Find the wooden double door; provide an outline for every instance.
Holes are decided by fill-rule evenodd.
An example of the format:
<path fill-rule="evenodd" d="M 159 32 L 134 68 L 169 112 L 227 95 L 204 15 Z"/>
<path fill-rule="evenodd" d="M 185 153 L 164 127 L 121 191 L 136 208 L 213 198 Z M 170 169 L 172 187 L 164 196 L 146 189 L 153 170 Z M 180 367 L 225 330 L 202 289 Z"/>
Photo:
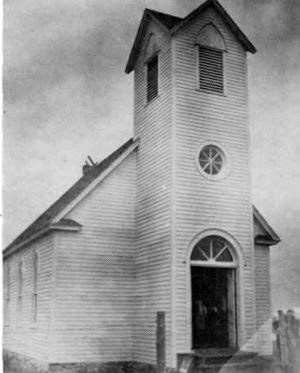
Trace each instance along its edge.
<path fill-rule="evenodd" d="M 236 347 L 237 342 L 236 339 L 236 295 L 235 272 L 235 268 L 220 268 L 200 267 L 196 266 L 191 268 L 192 290 L 192 324 L 193 348 L 219 348 Z"/>

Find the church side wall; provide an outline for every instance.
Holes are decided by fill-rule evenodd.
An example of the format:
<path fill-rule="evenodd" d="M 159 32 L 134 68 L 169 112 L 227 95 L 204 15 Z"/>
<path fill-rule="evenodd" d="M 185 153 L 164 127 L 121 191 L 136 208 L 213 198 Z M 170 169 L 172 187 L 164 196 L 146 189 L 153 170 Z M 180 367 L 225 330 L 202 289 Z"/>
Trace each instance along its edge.
<path fill-rule="evenodd" d="M 255 332 L 255 312 L 252 211 L 250 189 L 248 117 L 247 68 L 246 54 L 243 48 L 226 26 L 214 9 L 209 8 L 176 35 L 175 76 L 176 91 L 175 96 L 176 120 L 176 222 L 175 226 L 176 238 L 176 334 L 177 352 L 185 352 L 191 349 L 191 316 L 189 266 L 188 250 L 191 240 L 198 234 L 206 229 L 220 229 L 232 236 L 239 244 L 243 261 L 239 271 L 238 302 L 239 344 L 241 348 L 247 340 L 252 338 Z M 199 90 L 197 71 L 197 48 L 194 43 L 201 28 L 209 22 L 213 22 L 223 35 L 227 49 L 225 53 L 225 95 L 208 93 Z M 200 173 L 197 163 L 197 158 L 202 144 L 207 141 L 218 145 L 226 152 L 228 172 L 225 177 L 219 180 L 210 180 Z M 255 348 L 253 340 L 248 346 L 249 350 Z"/>
<path fill-rule="evenodd" d="M 64 232 L 58 233 L 57 246 L 56 297 L 54 307 L 51 347 L 51 363 L 99 363 L 132 360 L 132 329 L 135 318 L 134 283 L 133 261 L 134 251 L 134 236 L 135 184 L 136 152 L 130 155 L 68 214 L 67 218 L 73 219 L 82 225 L 80 232 L 70 233 Z"/>
<path fill-rule="evenodd" d="M 256 296 L 256 335 L 258 350 L 260 355 L 272 355 L 272 339 L 271 300 L 270 291 L 271 293 L 270 282 L 270 251 L 269 246 L 255 245 L 255 274 Z"/>
<path fill-rule="evenodd" d="M 135 258 L 136 278 L 135 294 L 138 307 L 135 319 L 133 356 L 134 360 L 152 364 L 156 364 L 156 312 L 161 311 L 166 312 L 166 331 L 167 365 L 171 364 L 171 262 L 171 123 L 172 96 L 171 61 L 171 44 L 168 37 L 154 22 L 150 24 L 145 36 L 144 46 L 150 33 L 154 32 L 157 38 L 159 49 L 159 88 L 158 96 L 149 103 L 146 102 L 146 76 L 145 53 L 143 49 L 135 67 L 134 135 L 141 138 L 138 151 L 137 176 L 137 211 L 136 215 L 137 241 Z"/>
<path fill-rule="evenodd" d="M 52 285 L 54 261 L 54 234 L 53 233 L 37 240 L 31 244 L 5 259 L 3 268 L 4 280 L 3 304 L 5 309 L 6 298 L 8 287 L 6 275 L 8 265 L 10 270 L 9 302 L 8 309 L 5 310 L 3 332 L 3 345 L 5 353 L 8 352 L 10 358 L 14 357 L 15 352 L 20 357 L 25 356 L 44 363 L 48 361 L 49 339 L 49 330 L 51 319 Z M 33 322 L 33 266 L 35 253 L 38 253 L 38 264 L 39 262 L 37 293 L 38 293 L 37 322 Z M 22 312 L 18 311 L 18 270 L 21 260 L 23 263 L 23 281 L 22 304 Z"/>

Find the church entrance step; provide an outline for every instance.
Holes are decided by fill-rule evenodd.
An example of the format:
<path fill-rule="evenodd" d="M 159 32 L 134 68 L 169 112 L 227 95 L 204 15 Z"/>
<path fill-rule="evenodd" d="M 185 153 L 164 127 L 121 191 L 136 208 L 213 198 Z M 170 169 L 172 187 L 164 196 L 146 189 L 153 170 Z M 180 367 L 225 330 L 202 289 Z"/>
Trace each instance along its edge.
<path fill-rule="evenodd" d="M 198 349 L 188 354 L 178 354 L 178 367 L 180 373 L 218 373 L 216 372 L 225 373 L 257 373 L 256 364 L 256 358 L 257 354 L 249 352 L 239 351 L 235 349 L 206 349 L 200 350 Z"/>

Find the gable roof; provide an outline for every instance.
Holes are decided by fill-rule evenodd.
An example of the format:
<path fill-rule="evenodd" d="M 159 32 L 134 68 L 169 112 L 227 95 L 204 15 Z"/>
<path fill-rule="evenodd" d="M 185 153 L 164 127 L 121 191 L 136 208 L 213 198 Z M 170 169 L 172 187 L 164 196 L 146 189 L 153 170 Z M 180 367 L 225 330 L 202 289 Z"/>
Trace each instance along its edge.
<path fill-rule="evenodd" d="M 220 3 L 216 0 L 208 0 L 205 2 L 184 18 L 182 22 L 173 29 L 172 32 L 177 32 L 181 28 L 191 21 L 192 19 L 198 15 L 203 11 L 210 6 L 213 6 L 217 13 L 222 17 L 229 28 L 232 32 L 237 38 L 246 50 L 252 53 L 256 53 L 256 49 L 254 46 L 231 17 Z"/>
<path fill-rule="evenodd" d="M 255 236 L 254 239 L 256 244 L 266 245 L 271 246 L 271 245 L 275 245 L 281 241 L 279 237 L 254 205 L 253 206 L 253 211 L 254 223 L 256 222 L 259 226 L 264 234 L 260 234 Z"/>
<path fill-rule="evenodd" d="M 196 16 L 205 10 L 208 6 L 213 6 L 218 13 L 224 20 L 224 21 L 246 50 L 252 53 L 256 53 L 256 49 L 254 46 L 222 6 L 217 0 L 208 0 L 192 12 L 183 18 L 178 17 L 148 9 L 145 10 L 141 21 L 126 65 L 125 72 L 130 73 L 133 69 L 140 50 L 140 44 L 142 43 L 148 22 L 152 19 L 159 23 L 165 31 L 172 35 L 191 21 Z"/>
<path fill-rule="evenodd" d="M 123 154 L 135 143 L 132 138 L 115 151 L 101 162 L 90 167 L 90 169 L 74 184 L 55 202 L 15 239 L 8 245 L 4 251 L 4 253 L 12 248 L 21 244 L 25 241 L 27 241 L 50 228 L 54 229 L 58 229 L 62 227 L 67 227 L 70 229 L 77 227 L 81 225 L 70 219 L 61 219 L 57 222 L 55 222 L 55 218 L 68 206 L 77 198 L 78 198 L 85 189 L 102 174 Z"/>
<path fill-rule="evenodd" d="M 142 43 L 147 26 L 149 21 L 153 20 L 160 25 L 165 31 L 169 33 L 173 27 L 183 20 L 182 19 L 171 15 L 156 11 L 146 8 L 144 12 L 137 32 L 135 38 L 128 60 L 125 70 L 126 73 L 130 73 L 132 70 L 139 52 L 141 43 Z"/>

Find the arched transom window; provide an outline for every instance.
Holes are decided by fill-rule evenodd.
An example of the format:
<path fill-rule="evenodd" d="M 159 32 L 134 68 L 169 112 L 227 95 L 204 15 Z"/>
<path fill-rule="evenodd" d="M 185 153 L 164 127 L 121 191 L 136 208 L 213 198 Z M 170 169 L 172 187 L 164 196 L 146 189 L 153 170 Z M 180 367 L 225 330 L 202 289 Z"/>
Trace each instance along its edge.
<path fill-rule="evenodd" d="M 233 250 L 232 246 L 228 241 L 223 238 L 219 236 L 212 235 L 204 238 L 197 243 L 194 248 L 191 255 L 191 264 L 194 265 L 235 267 L 236 265 L 236 261 L 233 254 Z"/>

